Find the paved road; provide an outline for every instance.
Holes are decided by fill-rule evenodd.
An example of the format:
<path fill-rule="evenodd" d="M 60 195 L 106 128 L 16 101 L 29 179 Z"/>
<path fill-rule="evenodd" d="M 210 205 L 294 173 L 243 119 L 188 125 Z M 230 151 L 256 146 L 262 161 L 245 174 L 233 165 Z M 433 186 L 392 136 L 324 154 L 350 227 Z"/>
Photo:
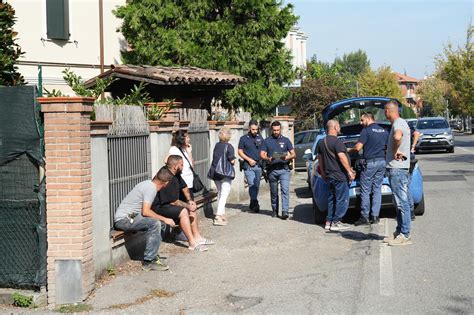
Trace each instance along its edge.
<path fill-rule="evenodd" d="M 425 179 L 426 214 L 415 221 L 413 227 L 413 246 L 389 247 L 381 243 L 384 233 L 393 231 L 395 223 L 392 212 L 387 212 L 380 225 L 374 228 L 355 227 L 350 231 L 338 234 L 325 232 L 321 226 L 314 225 L 310 196 L 306 187 L 304 172 L 293 175 L 293 193 L 291 203 L 293 207 L 293 220 L 284 221 L 270 217 L 268 192 L 259 197 L 263 208 L 262 214 L 245 213 L 240 205 L 230 205 L 228 210 L 230 223 L 227 227 L 213 227 L 208 220 L 203 222 L 203 231 L 218 242 L 207 253 L 193 254 L 171 244 L 164 244 L 163 249 L 169 256 L 170 272 L 150 273 L 141 272 L 123 275 L 96 291 L 95 295 L 89 302 L 96 311 L 132 313 L 202 313 L 223 312 L 323 314 L 356 314 L 473 313 L 473 269 L 474 151 L 474 136 L 458 136 L 455 154 L 441 153 L 422 154 L 418 156 Z M 155 289 L 162 289 L 175 294 L 171 297 L 154 298 L 145 302 L 139 299 Z M 113 305 L 126 304 L 121 310 L 107 308 Z"/>

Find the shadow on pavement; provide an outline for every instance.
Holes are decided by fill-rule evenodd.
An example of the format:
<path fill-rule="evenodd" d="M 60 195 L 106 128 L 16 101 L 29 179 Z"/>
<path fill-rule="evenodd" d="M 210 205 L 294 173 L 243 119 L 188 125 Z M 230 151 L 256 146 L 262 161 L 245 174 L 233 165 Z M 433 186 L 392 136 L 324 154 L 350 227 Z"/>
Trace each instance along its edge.
<path fill-rule="evenodd" d="M 448 298 L 448 300 L 456 305 L 452 306 L 445 306 L 443 307 L 446 311 L 450 313 L 461 314 L 467 314 L 472 313 L 472 299 L 471 297 L 450 295 Z"/>
<path fill-rule="evenodd" d="M 312 198 L 312 194 L 308 187 L 297 187 L 299 188 L 295 188 L 295 190 L 294 190 L 297 197 L 298 198 L 304 198 L 302 199 L 308 198 Z"/>
<path fill-rule="evenodd" d="M 366 233 L 359 231 L 353 231 L 349 230 L 340 232 L 339 233 L 342 237 L 355 241 L 376 240 L 383 240 L 384 236 L 379 235 L 377 234 L 368 227 L 367 228 L 367 233 Z"/>
<path fill-rule="evenodd" d="M 307 224 L 311 224 L 314 225 L 314 216 L 313 209 L 311 204 L 301 204 L 297 206 L 293 209 L 293 213 L 292 220 L 303 223 Z"/>

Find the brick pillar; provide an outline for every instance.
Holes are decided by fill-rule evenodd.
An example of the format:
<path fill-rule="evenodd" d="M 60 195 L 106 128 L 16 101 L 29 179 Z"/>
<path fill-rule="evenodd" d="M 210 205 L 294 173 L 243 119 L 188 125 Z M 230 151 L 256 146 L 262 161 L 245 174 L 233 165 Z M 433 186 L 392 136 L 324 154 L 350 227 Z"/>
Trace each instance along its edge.
<path fill-rule="evenodd" d="M 62 98 L 39 98 L 44 116 L 44 131 L 46 166 L 46 206 L 47 228 L 47 278 L 48 304 L 57 305 L 84 301 L 94 286 L 93 241 L 91 185 L 90 115 L 93 109 L 94 98 L 60 97 Z"/>

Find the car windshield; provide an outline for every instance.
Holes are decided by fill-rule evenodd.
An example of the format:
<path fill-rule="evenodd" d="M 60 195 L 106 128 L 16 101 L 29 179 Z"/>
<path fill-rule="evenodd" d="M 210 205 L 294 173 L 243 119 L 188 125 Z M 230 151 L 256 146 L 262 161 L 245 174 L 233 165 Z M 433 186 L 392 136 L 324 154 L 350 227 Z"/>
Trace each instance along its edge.
<path fill-rule="evenodd" d="M 363 113 L 367 113 L 369 112 L 373 114 L 376 122 L 385 122 L 389 123 L 386 118 L 384 110 L 380 108 L 369 106 L 362 109 L 358 108 L 351 108 L 333 117 L 333 119 L 338 121 L 341 127 L 349 126 L 356 124 L 360 124 L 360 118 Z"/>
<path fill-rule="evenodd" d="M 408 126 L 409 124 L 410 129 L 415 129 L 417 122 L 417 120 L 409 120 L 411 121 L 407 121 Z"/>
<path fill-rule="evenodd" d="M 449 128 L 447 122 L 444 120 L 440 119 L 438 120 L 422 120 L 418 121 L 417 128 L 418 129 L 444 129 Z"/>

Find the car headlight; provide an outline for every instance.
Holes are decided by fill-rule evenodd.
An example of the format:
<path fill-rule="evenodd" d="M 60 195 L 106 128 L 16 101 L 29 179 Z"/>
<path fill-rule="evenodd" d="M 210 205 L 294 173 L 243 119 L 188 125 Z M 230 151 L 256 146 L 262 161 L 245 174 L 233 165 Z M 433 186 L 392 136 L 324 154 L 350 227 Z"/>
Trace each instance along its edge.
<path fill-rule="evenodd" d="M 447 132 L 443 132 L 443 135 L 447 135 L 445 136 L 451 135 Z"/>

